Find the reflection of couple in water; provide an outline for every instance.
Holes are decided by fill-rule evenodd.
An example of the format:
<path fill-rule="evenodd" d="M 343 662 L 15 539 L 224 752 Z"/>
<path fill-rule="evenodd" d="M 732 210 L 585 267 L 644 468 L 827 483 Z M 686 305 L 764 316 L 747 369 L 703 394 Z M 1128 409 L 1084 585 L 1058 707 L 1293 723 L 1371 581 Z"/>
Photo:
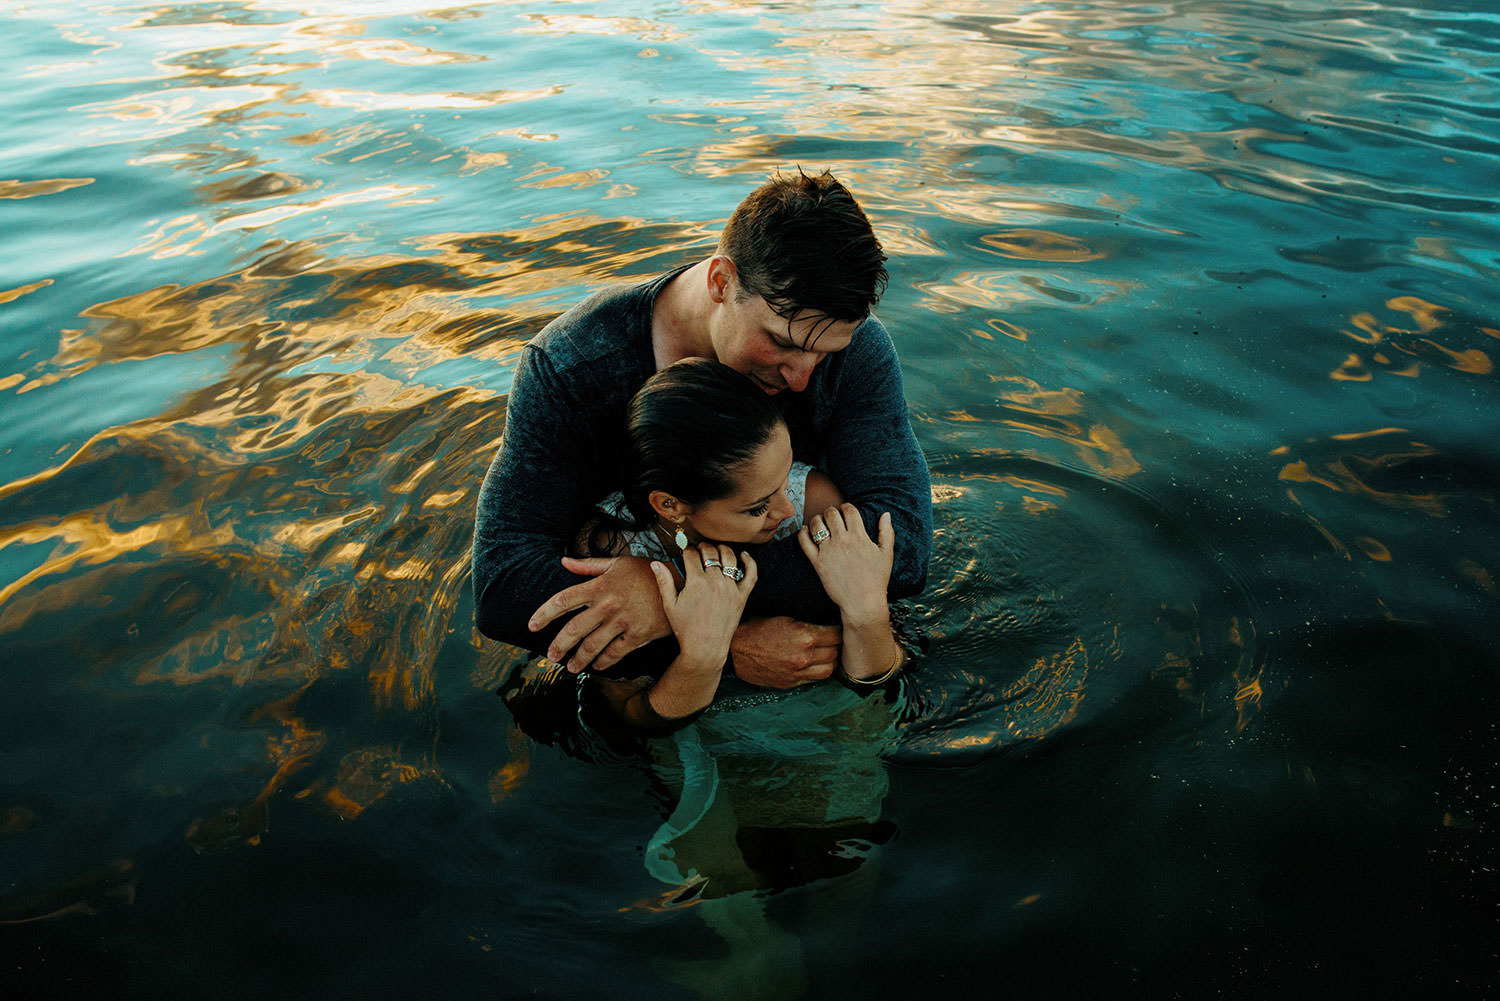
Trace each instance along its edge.
<path fill-rule="evenodd" d="M 896 355 L 885 327 L 870 312 L 886 281 L 881 248 L 854 197 L 833 177 L 797 174 L 760 186 L 735 210 L 712 257 L 637 286 L 602 290 L 556 319 L 523 349 L 510 393 L 504 442 L 481 491 L 474 546 L 476 606 L 481 631 L 565 663 L 597 701 L 635 731 L 672 734 L 669 740 L 647 740 L 648 752 L 677 793 L 677 806 L 648 849 L 648 868 L 672 884 L 721 899 L 758 886 L 786 884 L 767 872 L 797 865 L 799 829 L 831 832 L 816 851 L 857 864 L 877 817 L 885 780 L 877 755 L 892 718 L 889 700 L 861 696 L 890 688 L 907 661 L 891 630 L 887 602 L 922 589 L 932 534 L 928 474 L 908 421 Z"/>

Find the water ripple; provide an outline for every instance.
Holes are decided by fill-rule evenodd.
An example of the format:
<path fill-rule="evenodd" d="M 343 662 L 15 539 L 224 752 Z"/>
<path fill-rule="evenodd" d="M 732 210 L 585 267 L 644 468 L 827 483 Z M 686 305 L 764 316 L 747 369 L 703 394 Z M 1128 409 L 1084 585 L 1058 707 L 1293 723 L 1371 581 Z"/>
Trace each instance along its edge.
<path fill-rule="evenodd" d="M 863 995 L 912 987 L 958 969 L 1035 980 L 1017 960 L 1045 926 L 1093 944 L 1079 968 L 1186 986 L 1185 948 L 1237 985 L 1329 967 L 1327 929 L 1410 953 L 1360 913 L 1443 914 L 1421 940 L 1456 944 L 1433 964 L 1489 947 L 1466 918 L 1493 799 L 1500 18 L 1463 0 L 1440 3 L 495 4 L 433 9 L 410 0 L 15 7 L 0 34 L 10 73 L 0 158 L 0 834 L 9 866 L 0 919 L 33 936 L 15 950 L 91 976 L 72 959 L 128 951 L 132 987 L 191 994 L 204 968 L 256 994 L 287 992 L 265 954 L 328 945 L 326 975 L 363 983 L 386 972 L 390 955 L 425 954 L 505 995 L 546 983 L 596 990 L 571 960 L 582 948 L 626 983 L 656 984 L 662 940 L 701 956 L 724 944 L 695 923 L 722 901 L 677 901 L 639 867 L 651 826 L 672 809 L 660 775 L 624 754 L 583 765 L 528 734 L 493 695 L 528 669 L 523 658 L 475 635 L 467 586 L 467 546 L 478 481 L 503 432 L 505 395 L 519 348 L 590 289 L 643 277 L 706 254 L 736 199 L 773 168 L 830 166 L 856 190 L 891 254 L 892 282 L 879 311 L 898 341 L 914 425 L 934 472 L 936 558 L 909 624 L 927 642 L 908 682 L 896 736 L 866 763 L 903 837 L 883 863 L 768 908 L 806 943 L 809 983 L 852 984 L 851 969 L 887 970 Z M 928 913 L 937 898 L 963 920 L 917 955 L 869 923 L 855 947 L 808 918 L 868 890 L 868 913 Z M 277 938 L 255 938 L 223 901 L 265 899 Z M 1286 935 L 1214 939 L 1207 929 L 1277 927 Z M 748 842 L 807 846 L 785 829 L 754 831 Z M 846 857 L 874 854 L 873 841 L 837 846 Z M 766 955 L 737 939 L 733 961 Z"/>

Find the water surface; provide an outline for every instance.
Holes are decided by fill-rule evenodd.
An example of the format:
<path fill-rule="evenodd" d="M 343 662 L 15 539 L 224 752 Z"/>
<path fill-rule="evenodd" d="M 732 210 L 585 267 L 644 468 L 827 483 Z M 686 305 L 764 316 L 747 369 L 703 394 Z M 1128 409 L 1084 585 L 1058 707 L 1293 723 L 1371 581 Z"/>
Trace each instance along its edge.
<path fill-rule="evenodd" d="M 1496 981 L 1497 447 L 1500 18 L 1480 3 L 825 3 L 265 3 L 14 4 L 4 12 L 0 210 L 0 947 L 15 983 L 56 996 L 96 989 L 134 996 L 403 995 L 690 997 L 895 997 L 936 987 L 1044 996 L 1262 996 L 1364 987 L 1483 997 Z M 740 806 L 737 840 L 763 888 L 686 895 L 648 863 L 683 790 L 660 758 L 546 730 L 524 712 L 538 690 L 520 655 L 475 633 L 467 555 L 478 483 L 501 438 L 514 355 L 546 321 L 603 283 L 643 279 L 708 253 L 727 213 L 772 170 L 832 167 L 864 203 L 893 260 L 881 311 L 901 354 L 914 427 L 932 468 L 937 535 L 929 589 L 903 612 L 924 653 L 898 697 L 777 761 L 738 747 L 719 759 Z M 824 694 L 751 709 L 784 722 Z"/>

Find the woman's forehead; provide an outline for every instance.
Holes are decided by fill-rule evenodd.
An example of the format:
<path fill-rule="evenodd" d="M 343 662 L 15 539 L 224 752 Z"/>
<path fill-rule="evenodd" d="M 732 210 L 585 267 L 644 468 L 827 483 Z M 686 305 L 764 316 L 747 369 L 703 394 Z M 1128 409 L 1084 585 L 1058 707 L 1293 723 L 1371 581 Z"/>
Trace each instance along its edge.
<path fill-rule="evenodd" d="M 791 465 L 793 456 L 789 435 L 784 425 L 778 424 L 772 434 L 748 461 L 740 467 L 734 496 L 736 500 L 757 501 L 775 493 L 784 484 Z"/>

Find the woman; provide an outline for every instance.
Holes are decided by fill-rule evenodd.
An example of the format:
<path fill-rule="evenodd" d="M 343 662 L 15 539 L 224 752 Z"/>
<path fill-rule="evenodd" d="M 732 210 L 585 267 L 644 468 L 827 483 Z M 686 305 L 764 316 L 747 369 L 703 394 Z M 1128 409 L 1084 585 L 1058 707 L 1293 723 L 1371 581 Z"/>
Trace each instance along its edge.
<path fill-rule="evenodd" d="M 759 580 L 754 560 L 735 544 L 767 542 L 794 534 L 842 616 L 843 632 L 840 672 L 855 687 L 873 688 L 896 676 L 905 657 L 891 630 L 886 596 L 895 539 L 889 513 L 881 515 L 876 541 L 869 538 L 856 507 L 845 503 L 829 477 L 793 459 L 788 429 L 774 403 L 749 379 L 719 362 L 693 359 L 669 367 L 649 378 L 631 401 L 627 416 L 623 490 L 599 504 L 600 515 L 579 534 L 579 548 L 591 555 L 634 554 L 651 558 L 667 619 L 678 641 L 680 652 L 661 677 L 619 681 L 601 678 L 607 700 L 628 723 L 644 729 L 670 729 L 692 718 L 712 701 L 749 593 Z"/>

